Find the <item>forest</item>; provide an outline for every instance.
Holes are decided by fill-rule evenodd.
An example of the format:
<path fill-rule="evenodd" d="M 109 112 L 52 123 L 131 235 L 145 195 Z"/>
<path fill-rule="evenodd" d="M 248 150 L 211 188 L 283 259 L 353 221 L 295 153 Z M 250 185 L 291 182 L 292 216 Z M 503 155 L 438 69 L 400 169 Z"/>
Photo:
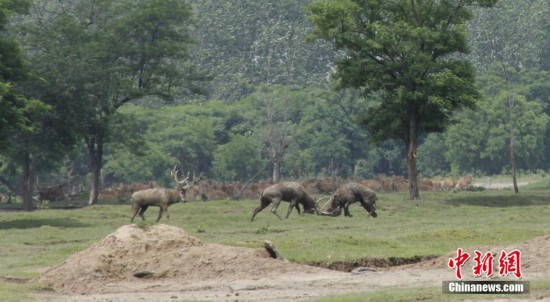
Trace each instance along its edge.
<path fill-rule="evenodd" d="M 328 0 L 283 0 L 279 1 L 221 0 L 182 1 L 178 0 L 0 0 L 0 192 L 31 200 L 36 185 L 49 186 L 65 183 L 65 189 L 89 191 L 89 204 L 97 203 L 100 190 L 116 184 L 156 182 L 163 186 L 172 186 L 170 171 L 176 164 L 182 171 L 202 172 L 214 182 L 277 181 L 284 179 L 371 178 L 382 176 L 421 177 L 472 176 L 547 172 L 550 168 L 550 134 L 548 130 L 550 105 L 550 2 L 543 0 L 444 1 L 469 4 L 451 18 L 447 11 L 426 8 L 427 1 L 418 1 Z M 415 20 L 425 25 L 414 28 L 408 20 Z M 364 34 L 352 34 L 355 25 Z M 26 210 L 32 210 L 32 202 L 26 202 Z M 405 2 L 419 4 L 411 9 Z"/>

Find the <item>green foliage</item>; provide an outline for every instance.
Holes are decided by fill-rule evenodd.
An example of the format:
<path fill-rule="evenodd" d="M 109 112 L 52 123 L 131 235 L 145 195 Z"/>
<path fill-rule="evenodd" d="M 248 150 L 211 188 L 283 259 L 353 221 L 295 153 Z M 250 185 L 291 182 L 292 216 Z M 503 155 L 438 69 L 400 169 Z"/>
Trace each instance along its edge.
<path fill-rule="evenodd" d="M 501 61 L 510 66 L 530 68 L 540 68 L 548 70 L 548 64 L 550 60 L 548 56 L 548 46 L 550 42 L 550 35 L 547 30 L 550 23 L 548 16 L 550 12 L 550 4 L 544 0 L 517 1 L 513 0 L 500 0 L 492 10 L 475 9 L 476 14 L 469 27 L 469 36 L 472 51 L 469 56 L 476 66 L 482 72 L 490 68 L 495 61 Z"/>
<path fill-rule="evenodd" d="M 149 109 L 132 105 L 128 105 L 121 108 L 120 112 L 125 116 L 133 116 L 135 126 L 128 129 L 129 137 L 135 137 L 135 144 L 130 144 L 126 146 L 112 144 L 106 155 L 105 173 L 119 181 L 140 181 L 161 180 L 167 184 L 171 183 L 169 170 L 176 164 L 184 171 L 198 171 L 208 172 L 210 168 L 213 154 L 217 144 L 216 135 L 223 126 L 223 120 L 208 108 L 188 106 L 164 106 L 153 109 Z"/>
<path fill-rule="evenodd" d="M 270 2 L 250 0 L 227 0 L 222 2 L 215 0 L 191 1 L 197 17 L 197 23 L 194 29 L 196 40 L 200 42 L 200 47 L 194 49 L 193 56 L 200 69 L 212 76 L 212 81 L 207 85 L 212 99 L 231 101 L 237 100 L 254 91 L 256 86 L 267 84 L 296 85 L 312 87 L 321 87 L 326 85 L 325 77 L 329 69 L 329 65 L 333 56 L 327 44 L 322 42 L 306 43 L 306 38 L 311 28 L 305 12 L 305 7 L 309 1 L 295 0 L 285 0 Z"/>
<path fill-rule="evenodd" d="M 482 106 L 475 111 L 467 111 L 457 117 L 461 122 L 451 127 L 446 134 L 446 142 L 447 148 L 446 157 L 455 168 L 457 173 L 468 173 L 474 167 L 480 167 L 488 174 L 500 173 L 503 167 L 508 166 L 510 135 L 514 133 L 515 141 L 516 157 L 519 168 L 533 170 L 543 165 L 545 147 L 547 143 L 546 132 L 549 120 L 545 107 L 531 87 L 544 87 L 544 80 L 541 81 L 534 77 L 527 77 L 522 74 L 531 74 L 527 70 L 517 74 L 514 69 L 509 70 L 507 84 L 502 69 L 497 66 L 488 73 L 482 77 L 480 82 L 485 91 L 486 96 Z M 526 99 L 531 95 L 534 99 Z M 509 79 L 512 75 L 516 79 Z"/>
<path fill-rule="evenodd" d="M 475 85 L 474 70 L 470 63 L 458 56 L 467 52 L 465 24 L 471 18 L 470 5 L 477 4 L 491 6 L 495 1 L 462 1 L 458 2 L 350 0 L 346 1 L 328 0 L 319 0 L 310 5 L 311 19 L 315 26 L 313 37 L 329 41 L 340 54 L 334 61 L 335 69 L 333 74 L 340 88 L 352 87 L 361 90 L 364 96 L 373 101 L 362 120 L 373 141 L 382 142 L 391 139 L 402 140 L 408 148 L 407 154 L 408 176 L 410 183 L 410 199 L 419 198 L 417 183 L 416 154 L 420 133 L 443 132 L 451 122 L 455 111 L 465 108 L 473 108 L 480 96 Z"/>
<path fill-rule="evenodd" d="M 0 0 L 0 31 L 3 31 L 8 23 L 13 12 L 14 13 L 23 14 L 28 13 L 29 5 L 30 7 L 31 1 L 29 0 Z"/>
<path fill-rule="evenodd" d="M 261 163 L 256 144 L 249 138 L 239 135 L 235 135 L 226 145 L 220 145 L 214 154 L 213 167 L 213 172 L 217 179 L 231 181 L 239 180 L 241 181 L 245 181 L 257 172 L 261 167 Z"/>
<path fill-rule="evenodd" d="M 18 43 L 10 37 L 5 34 L 5 30 L 13 13 L 26 13 L 30 4 L 29 0 L 21 1 L 4 0 L 0 2 L 0 102 L 0 152 L 5 152 L 7 146 L 6 141 L 11 135 L 9 131 L 25 130 L 29 130 L 30 126 L 26 124 L 30 122 L 28 114 L 34 106 L 39 105 L 36 101 L 30 101 L 14 90 L 14 83 L 21 82 L 27 75 L 27 71 L 24 66 L 22 54 Z"/>
<path fill-rule="evenodd" d="M 310 7 L 312 14 L 311 19 L 316 26 L 314 36 L 331 41 L 336 49 L 345 53 L 335 60 L 336 69 L 335 74 L 340 87 L 349 87 L 360 88 L 366 96 L 376 95 L 377 103 L 367 111 L 364 123 L 376 140 L 381 141 L 392 138 L 401 139 L 407 142 L 416 138 L 410 137 L 411 120 L 415 120 L 417 129 L 427 132 L 440 132 L 448 125 L 455 110 L 463 108 L 473 107 L 479 95 L 474 86 L 474 70 L 467 61 L 457 59 L 452 55 L 467 52 L 464 23 L 472 16 L 467 5 L 477 1 L 465 1 L 454 4 L 443 2 L 435 4 L 430 2 L 384 1 L 315 1 Z"/>
<path fill-rule="evenodd" d="M 106 183 L 156 180 L 170 182 L 168 170 L 178 162 L 185 171 L 201 171 L 228 179 L 245 178 L 289 142 L 279 165 L 283 179 L 327 176 L 371 178 L 379 174 L 407 174 L 403 158 L 407 153 L 400 141 L 408 141 L 411 112 L 417 114 L 419 145 L 417 154 L 418 168 L 422 175 L 477 173 L 490 174 L 507 170 L 508 111 L 505 104 L 510 94 L 517 103 L 518 168 L 528 170 L 550 168 L 550 132 L 545 131 L 545 115 L 550 114 L 549 33 L 550 2 L 543 0 L 517 1 L 436 1 L 428 14 L 426 5 L 431 1 L 376 1 L 372 0 L 320 1 L 282 0 L 272 4 L 250 0 L 206 1 L 148 0 L 52 1 L 0 0 L 0 96 L 0 147 L 3 151 L 0 175 L 11 188 L 20 187 L 20 156 L 32 150 L 33 167 L 42 179 L 56 181 L 71 173 L 86 174 L 88 149 L 77 143 L 84 137 L 91 143 L 103 139 Z M 475 67 L 483 98 L 478 109 L 472 106 L 479 96 L 472 84 L 474 70 L 464 59 L 469 59 Z M 326 90 L 330 81 L 341 87 L 356 87 L 333 92 Z M 235 172 L 248 153 L 246 171 Z M 231 141 L 247 138 L 242 147 Z M 207 91 L 209 95 L 202 97 L 188 95 Z M 449 14 L 452 5 L 464 5 Z M 29 16 L 14 16 L 30 9 Z M 460 113 L 457 109 L 474 108 Z"/>
<path fill-rule="evenodd" d="M 28 36 L 26 47 L 30 49 L 29 56 L 37 76 L 31 92 L 39 98 L 48 98 L 61 112 L 70 113 L 63 128 L 66 132 L 84 140 L 89 155 L 92 185 L 90 204 L 96 204 L 100 186 L 99 176 L 103 161 L 104 145 L 114 140 L 120 118 L 116 113 L 121 106 L 131 101 L 147 96 L 155 96 L 162 99 L 173 98 L 174 94 L 181 96 L 193 89 L 194 79 L 189 62 L 188 47 L 191 42 L 189 30 L 192 21 L 191 8 L 186 2 L 173 0 L 149 0 L 79 1 L 49 3 L 41 0 L 36 6 L 36 15 L 26 21 L 23 29 Z"/>
<path fill-rule="evenodd" d="M 449 162 L 447 160 L 444 155 L 447 151 L 447 147 L 444 140 L 445 139 L 445 135 L 438 133 L 431 133 L 423 140 L 422 145 L 418 148 L 417 159 L 419 174 L 430 177 L 446 175 L 450 170 Z"/>

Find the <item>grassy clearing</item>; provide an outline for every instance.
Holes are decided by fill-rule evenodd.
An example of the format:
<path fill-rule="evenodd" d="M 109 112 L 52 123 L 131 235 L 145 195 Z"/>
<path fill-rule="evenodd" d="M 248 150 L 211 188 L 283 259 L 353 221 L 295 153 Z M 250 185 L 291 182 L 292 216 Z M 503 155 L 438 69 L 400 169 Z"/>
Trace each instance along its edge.
<path fill-rule="evenodd" d="M 259 204 L 258 200 L 197 202 L 173 205 L 169 210 L 171 215 L 170 224 L 184 229 L 204 242 L 218 243 L 246 247 L 261 247 L 265 239 L 271 240 L 283 255 L 292 261 L 305 263 L 323 263 L 352 262 L 366 259 L 413 258 L 442 255 L 454 251 L 459 247 L 469 249 L 481 246 L 504 245 L 525 241 L 550 233 L 550 190 L 523 189 L 518 197 L 509 190 L 502 191 L 421 193 L 422 199 L 418 203 L 408 200 L 406 193 L 382 193 L 378 202 L 378 218 L 367 218 L 366 211 L 355 204 L 350 210 L 354 217 L 350 218 L 341 216 L 334 218 L 311 215 L 298 215 L 294 211 L 288 220 L 280 221 L 266 209 L 258 214 L 254 222 L 250 223 L 251 211 Z M 0 295 L 0 301 L 22 300 L 35 287 L 31 284 L 21 284 L 6 280 L 8 278 L 30 278 L 38 275 L 45 267 L 61 263 L 70 255 L 89 246 L 129 222 L 130 204 L 114 203 L 68 210 L 52 208 L 29 213 L 17 211 L 0 211 Z M 413 296 L 429 300 L 441 300 L 440 289 L 415 289 L 412 293 L 406 290 L 402 297 L 409 299 Z M 151 208 L 146 212 L 147 224 L 155 222 L 158 212 L 157 208 Z M 357 301 L 351 296 L 319 301 Z M 385 292 L 374 292 L 381 297 L 372 300 L 388 300 Z M 392 300 L 399 299 L 399 291 L 391 291 Z M 280 214 L 286 213 L 287 203 L 278 208 Z"/>

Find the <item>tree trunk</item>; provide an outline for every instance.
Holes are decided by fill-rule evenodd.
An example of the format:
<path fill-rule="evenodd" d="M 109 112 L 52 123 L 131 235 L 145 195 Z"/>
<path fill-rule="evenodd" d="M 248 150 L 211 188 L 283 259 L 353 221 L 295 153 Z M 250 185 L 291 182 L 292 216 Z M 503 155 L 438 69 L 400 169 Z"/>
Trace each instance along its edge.
<path fill-rule="evenodd" d="M 515 139 L 514 134 L 514 126 L 513 111 L 513 107 L 512 105 L 511 111 L 512 119 L 511 117 L 510 124 L 510 161 L 512 172 L 512 176 L 515 195 L 519 193 L 519 188 L 517 183 L 516 170 L 515 151 L 515 147 L 514 143 Z"/>
<path fill-rule="evenodd" d="M 248 189 L 248 187 L 253 180 L 255 179 L 268 168 L 269 164 L 270 166 L 276 158 L 277 157 L 274 157 L 268 161 L 260 170 L 245 182 L 241 188 L 236 194 L 237 195 L 233 196 L 234 199 L 239 200 L 242 195 L 242 194 L 247 187 Z"/>
<path fill-rule="evenodd" d="M 23 200 L 24 210 L 27 211 L 31 211 L 35 208 L 33 207 L 32 190 L 32 181 L 31 160 L 30 156 L 26 151 L 23 155 L 23 164 L 22 162 L 23 167 L 22 180 L 21 195 Z"/>
<path fill-rule="evenodd" d="M 98 198 L 101 187 L 100 177 L 102 165 L 103 143 L 103 137 L 99 136 L 88 140 L 88 147 L 90 160 L 91 180 L 91 188 L 89 200 L 88 205 L 94 205 L 98 203 Z"/>
<path fill-rule="evenodd" d="M 509 115 L 510 145 L 510 163 L 512 171 L 512 175 L 514 190 L 517 195 L 519 192 L 519 188 L 517 184 L 516 172 L 515 149 L 514 143 L 515 139 L 514 135 L 515 123 L 515 98 L 512 94 L 511 87 L 507 70 L 502 57 L 501 56 L 500 61 L 506 84 L 507 94 L 507 99 L 509 108 Z"/>
<path fill-rule="evenodd" d="M 273 167 L 272 182 L 277 184 L 280 180 L 281 176 L 281 166 L 282 156 L 282 152 L 277 152 L 276 148 L 273 148 L 272 153 L 274 159 L 273 162 Z"/>
<path fill-rule="evenodd" d="M 413 113 L 410 118 L 409 140 L 408 145 L 407 162 L 409 182 L 409 194 L 411 200 L 420 199 L 417 180 L 416 159 L 416 152 L 417 148 L 418 136 L 417 124 L 416 115 Z"/>
<path fill-rule="evenodd" d="M 336 191 L 337 187 L 337 182 L 338 168 L 334 161 L 334 158 L 331 158 L 330 165 L 331 186 L 331 190 L 332 192 Z"/>

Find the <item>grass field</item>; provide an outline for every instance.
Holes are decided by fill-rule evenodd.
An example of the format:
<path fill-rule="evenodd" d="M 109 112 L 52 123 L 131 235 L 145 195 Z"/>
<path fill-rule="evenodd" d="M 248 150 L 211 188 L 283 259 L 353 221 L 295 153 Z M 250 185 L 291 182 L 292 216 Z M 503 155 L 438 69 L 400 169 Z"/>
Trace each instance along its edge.
<path fill-rule="evenodd" d="M 422 192 L 420 202 L 407 200 L 407 193 L 382 193 L 377 204 L 378 219 L 368 218 L 364 209 L 357 205 L 351 207 L 352 218 L 342 216 L 333 218 L 311 215 L 299 215 L 294 211 L 288 220 L 281 221 L 266 209 L 258 214 L 254 222 L 250 222 L 251 211 L 259 204 L 259 200 L 232 201 L 224 200 L 171 205 L 169 223 L 163 218 L 161 222 L 180 227 L 205 242 L 247 247 L 262 247 L 265 239 L 271 240 L 283 255 L 293 262 L 322 264 L 328 266 L 344 267 L 359 263 L 401 263 L 450 253 L 460 247 L 465 249 L 486 246 L 506 245 L 530 240 L 536 237 L 550 234 L 550 191 L 546 182 L 522 188 L 520 195 L 516 195 L 510 190 L 491 190 L 479 192 Z M 130 203 L 115 202 L 89 207 L 77 207 L 73 209 L 56 209 L 56 204 L 52 203 L 49 209 L 26 212 L 6 209 L 19 206 L 0 204 L 0 301 L 18 301 L 30 299 L 28 294 L 40 287 L 26 280 L 39 275 L 46 267 L 61 263 L 70 255 L 89 246 L 129 222 Z M 405 294 L 401 291 L 370 293 L 372 299 L 391 300 L 418 294 L 418 297 L 432 296 L 433 289 L 427 289 Z M 350 301 L 363 300 L 365 296 L 330 297 L 321 301 Z M 147 223 L 155 222 L 158 208 L 150 208 L 146 213 Z M 547 287 L 550 282 L 533 282 L 531 292 Z M 288 204 L 284 203 L 278 210 L 281 215 L 285 213 Z"/>

